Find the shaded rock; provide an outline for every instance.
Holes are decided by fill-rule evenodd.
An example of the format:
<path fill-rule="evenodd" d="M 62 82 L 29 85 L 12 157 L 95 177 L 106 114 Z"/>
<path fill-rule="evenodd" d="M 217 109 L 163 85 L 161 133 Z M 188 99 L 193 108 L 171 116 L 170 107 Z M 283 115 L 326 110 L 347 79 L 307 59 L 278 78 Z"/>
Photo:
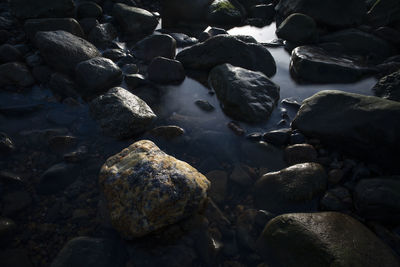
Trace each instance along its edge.
<path fill-rule="evenodd" d="M 11 238 L 14 234 L 17 228 L 17 227 L 14 221 L 10 219 L 1 217 L 3 218 L 0 218 L 0 242 L 2 242 L 6 241 Z M 1 260 L 0 262 L 1 264 Z"/>
<path fill-rule="evenodd" d="M 49 81 L 52 74 L 52 71 L 48 66 L 44 65 L 40 65 L 32 68 L 32 74 L 38 83 L 44 84 L 48 82 Z"/>
<path fill-rule="evenodd" d="M 312 41 L 316 38 L 317 34 L 317 28 L 316 24 L 312 18 L 306 15 L 299 13 L 294 13 L 287 17 L 279 26 L 276 31 L 276 35 L 280 38 L 287 40 L 296 44 L 300 43 L 304 43 Z"/>
<path fill-rule="evenodd" d="M 175 39 L 177 48 L 190 46 L 198 43 L 199 42 L 198 39 L 194 38 L 182 33 L 168 33 L 171 37 Z"/>
<path fill-rule="evenodd" d="M 50 32 L 39 32 L 36 34 L 35 41 L 36 45 L 39 49 L 42 56 L 44 58 L 48 65 L 61 72 L 65 72 L 69 74 L 73 74 L 77 64 L 83 61 L 100 56 L 100 53 L 95 46 L 83 39 L 64 31 L 54 31 Z"/>
<path fill-rule="evenodd" d="M 13 216 L 30 206 L 31 202 L 32 204 L 32 199 L 29 193 L 25 191 L 14 191 L 4 195 L 2 198 L 3 205 L 2 214 L 5 216 Z"/>
<path fill-rule="evenodd" d="M 132 89 L 134 89 L 143 85 L 147 85 L 148 82 L 145 77 L 141 74 L 129 74 L 124 76 L 124 80 L 129 88 Z"/>
<path fill-rule="evenodd" d="M 201 174 L 195 169 L 186 163 L 178 160 L 164 153 L 151 141 L 143 140 L 133 144 L 119 153 L 109 158 L 103 166 L 100 172 L 100 182 L 108 202 L 111 220 L 113 225 L 125 239 L 130 239 L 143 236 L 160 228 L 174 223 L 193 214 L 204 205 L 206 198 L 206 192 L 210 184 L 206 177 Z"/>
<path fill-rule="evenodd" d="M 117 32 L 113 25 L 110 23 L 103 23 L 105 24 L 100 24 L 93 27 L 90 31 L 88 35 L 88 40 L 92 43 L 97 47 L 101 49 L 105 49 L 111 45 L 113 40 L 118 36 Z"/>
<path fill-rule="evenodd" d="M 97 19 L 93 18 L 86 18 L 79 20 L 79 23 L 85 34 L 86 32 L 87 36 L 93 28 L 98 25 L 99 25 L 99 21 Z"/>
<path fill-rule="evenodd" d="M 263 134 L 262 138 L 264 142 L 270 143 L 277 146 L 282 146 L 288 144 L 289 142 L 291 131 L 290 127 L 285 129 L 282 129 L 270 131 Z"/>
<path fill-rule="evenodd" d="M 9 1 L 12 14 L 21 19 L 35 18 L 44 17 L 73 17 L 75 8 L 73 0 L 59 0 L 55 1 L 51 0 L 39 0 L 35 1 L 27 0 L 11 0 Z"/>
<path fill-rule="evenodd" d="M 100 96 L 92 101 L 90 105 L 91 114 L 100 125 L 104 132 L 108 135 L 119 138 L 128 138 L 145 131 L 148 126 L 152 123 L 156 116 L 148 105 L 142 100 L 125 89 L 118 87 L 114 87 L 105 94 Z"/>
<path fill-rule="evenodd" d="M 222 25 L 235 25 L 239 24 L 242 20 L 242 15 L 240 11 L 231 1 L 227 0 L 215 0 L 209 5 L 208 10 L 206 17 L 207 21 L 211 24 Z"/>
<path fill-rule="evenodd" d="M 316 163 L 304 163 L 302 164 L 297 164 L 277 172 L 268 173 L 263 175 L 254 185 L 254 200 L 257 207 L 275 213 L 283 213 L 301 211 L 316 211 L 318 206 L 318 197 L 326 190 L 327 184 L 327 176 L 323 167 Z"/>
<path fill-rule="evenodd" d="M 273 20 L 275 16 L 275 8 L 273 4 L 261 4 L 259 5 L 255 5 L 250 8 L 249 12 L 249 16 L 253 18 L 257 18 L 265 20 L 269 22 Z"/>
<path fill-rule="evenodd" d="M 8 63 L 7 63 L 0 65 L 0 86 L 14 85 L 20 87 L 28 87 L 34 84 L 36 82 L 35 81 L 31 73 L 26 65 L 22 63 L 12 62 Z"/>
<path fill-rule="evenodd" d="M 205 175 L 210 182 L 212 184 L 208 193 L 211 198 L 217 203 L 220 204 L 224 202 L 226 196 L 227 190 L 228 174 L 224 171 L 219 170 L 215 170 L 209 172 Z"/>
<path fill-rule="evenodd" d="M 209 80 L 211 85 L 215 91 L 225 113 L 235 119 L 251 122 L 266 121 L 270 115 L 279 97 L 279 86 L 275 84 L 266 76 L 262 73 L 248 70 L 243 68 L 233 66 L 229 64 L 223 64 L 212 69 L 209 76 Z"/>
<path fill-rule="evenodd" d="M 76 14 L 79 19 L 84 18 L 100 18 L 103 12 L 102 8 L 97 4 L 95 2 L 87 1 L 88 2 L 83 2 L 78 5 L 76 10 Z"/>
<path fill-rule="evenodd" d="M 232 172 L 228 178 L 241 186 L 249 186 L 253 185 L 254 181 L 243 167 L 239 165 L 235 165 L 235 166 Z"/>
<path fill-rule="evenodd" d="M 394 45 L 400 45 L 400 32 L 392 28 L 388 27 L 381 27 L 373 31 L 374 34 L 379 37 L 386 41 L 387 41 Z"/>
<path fill-rule="evenodd" d="M 54 136 L 49 138 L 49 145 L 52 151 L 59 153 L 66 152 L 66 151 L 71 149 L 77 145 L 78 139 L 79 138 L 69 135 L 63 135 L 61 136 Z"/>
<path fill-rule="evenodd" d="M 16 48 L 13 46 L 9 44 L 4 44 L 0 46 L 0 63 L 6 63 L 10 62 L 21 61 L 22 59 L 22 55 L 20 51 Z"/>
<path fill-rule="evenodd" d="M 114 62 L 116 62 L 123 58 L 127 56 L 127 54 L 124 50 L 120 49 L 106 49 L 102 54 L 102 56 L 111 60 Z M 124 71 L 123 71 L 123 72 L 127 73 Z M 133 72 L 136 73 L 138 72 Z"/>
<path fill-rule="evenodd" d="M 77 166 L 75 164 L 65 163 L 60 163 L 55 165 L 54 165 L 44 172 L 41 177 L 36 189 L 39 194 L 47 195 L 56 193 L 60 191 L 65 189 L 68 185 L 72 184 L 77 178 L 78 172 Z"/>
<path fill-rule="evenodd" d="M 185 78 L 185 73 L 184 69 L 182 65 L 179 61 L 166 58 L 162 57 L 157 57 L 153 59 L 148 67 L 148 79 L 151 81 L 162 84 L 174 83 L 178 83 L 182 82 Z"/>
<path fill-rule="evenodd" d="M 400 70 L 398 71 L 393 73 L 386 76 L 385 76 L 378 81 L 372 89 L 375 94 L 376 95 L 383 98 L 396 101 L 400 101 Z"/>
<path fill-rule="evenodd" d="M 176 41 L 170 35 L 164 34 L 155 34 L 147 37 L 137 43 L 132 49 L 132 51 L 136 58 L 143 59 L 146 63 L 151 61 L 158 56 L 166 58 L 174 59 L 175 55 L 176 45 Z"/>
<path fill-rule="evenodd" d="M 172 139 L 176 138 L 183 135 L 185 133 L 184 129 L 178 126 L 170 125 L 166 126 L 160 126 L 152 129 L 149 133 L 154 136 L 157 136 L 162 137 L 169 140 Z"/>
<path fill-rule="evenodd" d="M 10 155 L 8 154 L 15 150 L 15 146 L 14 143 L 10 137 L 6 134 L 2 132 L 0 132 L 0 154 L 3 155 Z"/>
<path fill-rule="evenodd" d="M 33 41 L 37 32 L 44 31 L 54 31 L 61 30 L 72 34 L 79 37 L 84 37 L 83 31 L 79 23 L 75 19 L 71 18 L 45 18 L 43 19 L 31 19 L 27 20 L 24 24 L 24 30 L 27 35 L 29 39 Z"/>
<path fill-rule="evenodd" d="M 400 115 L 400 103 L 375 97 L 328 90 L 329 91 L 322 91 L 305 100 L 296 117 L 292 123 L 292 127 L 299 130 L 309 137 L 314 137 L 328 144 L 342 149 L 351 154 L 364 158 L 376 161 L 376 162 L 392 169 L 396 168 L 396 155 L 400 148 L 397 140 L 400 133 L 400 124 L 397 123 L 397 119 Z"/>
<path fill-rule="evenodd" d="M 122 68 L 122 69 L 125 75 L 126 74 L 137 74 L 139 71 L 139 69 L 137 65 L 135 64 L 125 64 Z"/>
<path fill-rule="evenodd" d="M 399 21 L 400 11 L 400 5 L 398 1 L 394 0 L 381 0 L 377 1 L 373 1 L 373 4 L 374 3 L 370 9 L 367 14 L 367 21 L 374 26 L 384 26 L 392 23 L 396 21 Z"/>
<path fill-rule="evenodd" d="M 289 146 L 285 149 L 285 158 L 286 162 L 290 165 L 292 165 L 300 163 L 312 162 L 316 162 L 318 156 L 317 152 L 312 145 L 306 144 L 297 144 Z"/>
<path fill-rule="evenodd" d="M 353 205 L 352 200 L 352 196 L 347 188 L 343 187 L 337 187 L 327 191 L 321 200 L 321 208 L 322 210 L 333 211 L 344 211 L 352 209 Z"/>
<path fill-rule="evenodd" d="M 242 145 L 240 154 L 242 157 L 242 161 L 249 165 L 249 166 L 262 167 L 266 168 L 269 171 L 277 171 L 285 168 L 286 164 L 284 160 L 283 154 L 283 150 L 275 146 L 261 141 L 254 143 L 247 142 Z"/>
<path fill-rule="evenodd" d="M 66 75 L 59 73 L 53 73 L 51 76 L 50 80 L 48 83 L 48 87 L 56 94 L 62 97 L 72 97 L 76 98 L 78 97 L 78 93 L 76 91 L 76 86 L 74 82 Z"/>
<path fill-rule="evenodd" d="M 195 103 L 199 108 L 205 111 L 209 112 L 214 110 L 216 108 L 207 101 L 203 100 L 196 100 Z"/>
<path fill-rule="evenodd" d="M 31 267 L 33 266 L 28 256 L 28 252 L 23 249 L 5 249 L 0 251 L 0 263 L 2 267 Z"/>
<path fill-rule="evenodd" d="M 186 69 L 204 70 L 209 71 L 214 67 L 221 64 L 228 63 L 240 67 L 255 71 L 260 71 L 269 77 L 275 74 L 276 70 L 276 65 L 274 60 L 267 48 L 259 44 L 248 44 L 243 42 L 232 36 L 226 35 L 220 35 L 213 37 L 203 43 L 197 44 L 178 53 L 176 59 L 182 63 Z"/>

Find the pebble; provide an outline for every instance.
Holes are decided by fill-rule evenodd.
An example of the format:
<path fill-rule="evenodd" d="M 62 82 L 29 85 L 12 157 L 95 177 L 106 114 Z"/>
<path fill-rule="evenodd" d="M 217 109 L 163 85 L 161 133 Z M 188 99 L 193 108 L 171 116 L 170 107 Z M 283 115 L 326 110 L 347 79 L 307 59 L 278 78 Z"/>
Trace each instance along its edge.
<path fill-rule="evenodd" d="M 196 100 L 195 103 L 199 108 L 205 111 L 209 112 L 214 110 L 216 108 L 207 101 L 205 100 Z"/>

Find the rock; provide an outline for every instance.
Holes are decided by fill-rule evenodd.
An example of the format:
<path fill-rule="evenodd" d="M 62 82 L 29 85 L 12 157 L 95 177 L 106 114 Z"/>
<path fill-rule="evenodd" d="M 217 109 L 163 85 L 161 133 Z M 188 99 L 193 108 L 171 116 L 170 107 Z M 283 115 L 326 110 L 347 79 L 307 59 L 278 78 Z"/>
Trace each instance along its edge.
<path fill-rule="evenodd" d="M 338 91 L 322 91 L 305 100 L 296 117 L 292 123 L 292 127 L 299 130 L 309 137 L 314 137 L 336 148 L 340 148 L 349 153 L 356 156 L 372 160 L 379 164 L 386 166 L 390 169 L 396 169 L 396 155 L 400 148 L 396 138 L 400 135 L 400 124 L 398 124 L 396 118 L 400 117 L 400 103 L 371 96 L 366 96 Z"/>
<path fill-rule="evenodd" d="M 125 250 L 119 242 L 115 240 L 99 238 L 85 237 L 76 237 L 69 241 L 62 249 L 52 263 L 50 267 L 66 267 L 70 266 L 83 267 L 121 267 L 125 266 L 125 258 L 126 254 Z"/>
<path fill-rule="evenodd" d="M 367 17 L 368 22 L 374 26 L 384 26 L 392 23 L 396 21 L 400 21 L 398 20 L 400 13 L 400 5 L 398 1 L 394 0 L 381 0 L 377 1 L 374 1 L 374 3 L 371 8 L 368 12 L 366 17 Z"/>
<path fill-rule="evenodd" d="M 332 184 L 336 184 L 340 182 L 343 178 L 344 177 L 344 173 L 343 170 L 339 169 L 332 169 L 328 174 L 328 181 Z"/>
<path fill-rule="evenodd" d="M 212 184 L 208 193 L 209 195 L 216 203 L 221 204 L 224 202 L 226 196 L 227 190 L 228 174 L 224 171 L 218 170 L 214 170 L 209 172 L 205 175 L 210 182 Z"/>
<path fill-rule="evenodd" d="M 125 75 L 126 74 L 137 74 L 139 71 L 139 69 L 137 65 L 135 64 L 125 64 L 122 68 L 122 69 Z"/>
<path fill-rule="evenodd" d="M 79 4 L 77 7 L 76 12 L 78 19 L 87 18 L 98 18 L 102 16 L 103 11 L 101 7 L 97 4 L 93 2 L 88 1 L 86 2 L 79 3 Z"/>
<path fill-rule="evenodd" d="M 39 32 L 36 34 L 35 41 L 36 45 L 39 49 L 42 56 L 44 58 L 48 65 L 61 72 L 64 72 L 69 74 L 73 74 L 77 64 L 83 61 L 100 56 L 100 53 L 95 46 L 83 39 L 64 31 L 53 31 L 49 32 Z"/>
<path fill-rule="evenodd" d="M 46 17 L 44 18 L 53 17 L 53 18 L 60 17 L 73 17 L 75 8 L 73 0 L 60 0 L 56 1 L 50 0 L 39 0 L 35 1 L 25 0 L 9 0 L 10 8 L 13 15 L 20 19 L 37 18 Z"/>
<path fill-rule="evenodd" d="M 89 34 L 92 29 L 96 26 L 99 25 L 99 21 L 97 19 L 93 18 L 85 18 L 80 20 L 79 19 L 79 23 L 82 28 L 84 32 L 84 33 Z"/>
<path fill-rule="evenodd" d="M 231 1 L 227 0 L 214 0 L 210 5 L 206 16 L 207 20 L 210 24 L 223 25 L 238 25 L 242 20 L 242 15 L 239 9 L 233 5 Z"/>
<path fill-rule="evenodd" d="M 71 184 L 77 179 L 78 171 L 77 165 L 69 163 L 60 163 L 50 167 L 50 168 L 43 173 L 37 186 L 36 191 L 40 194 L 44 195 L 48 195 L 53 194 L 65 189 L 69 185 Z"/>
<path fill-rule="evenodd" d="M 14 191 L 3 195 L 2 200 L 3 204 L 2 215 L 7 216 L 13 216 L 22 211 L 31 205 L 32 201 L 32 199 L 29 193 L 25 191 Z"/>
<path fill-rule="evenodd" d="M 391 177 L 381 177 L 373 179 L 364 179 L 359 182 L 355 188 L 354 197 L 356 207 L 359 214 L 368 220 L 387 222 L 385 223 L 400 224 L 400 176 L 393 176 Z"/>
<path fill-rule="evenodd" d="M 102 56 L 111 60 L 114 62 L 116 62 L 123 58 L 125 58 L 127 55 L 125 51 L 121 49 L 108 49 L 104 51 L 103 50 Z M 125 72 L 124 70 L 123 72 Z"/>
<path fill-rule="evenodd" d="M 148 82 L 145 77 L 141 74 L 129 74 L 124 76 L 124 80 L 126 83 L 129 89 L 134 89 L 143 85 L 146 85 Z"/>
<path fill-rule="evenodd" d="M 0 46 L 0 62 L 1 64 L 10 62 L 21 61 L 22 59 L 22 55 L 20 51 L 16 48 L 13 46 L 9 44 L 4 44 Z"/>
<path fill-rule="evenodd" d="M 146 62 L 151 62 L 154 58 L 158 57 L 162 57 L 171 59 L 175 58 L 176 45 L 176 41 L 170 35 L 164 34 L 155 34 L 147 37 L 140 41 L 133 47 L 132 51 L 136 58 L 142 59 Z"/>
<path fill-rule="evenodd" d="M 375 85 L 372 89 L 372 90 L 375 94 L 376 95 L 383 98 L 395 101 L 400 101 L 400 70 L 399 70 L 380 79 Z"/>
<path fill-rule="evenodd" d="M 179 61 L 166 58 L 162 57 L 157 57 L 153 59 L 148 67 L 148 80 L 161 84 L 177 83 L 181 83 L 185 78 L 185 73 L 184 69 L 182 65 Z"/>
<path fill-rule="evenodd" d="M 316 163 L 305 163 L 301 164 L 297 164 L 277 172 L 273 172 L 265 174 L 254 184 L 254 199 L 256 207 L 275 213 L 279 213 L 315 211 L 317 210 L 318 204 L 317 198 L 326 190 L 327 184 L 327 176 L 323 167 Z"/>
<path fill-rule="evenodd" d="M 247 187 L 253 185 L 254 181 L 243 167 L 239 165 L 235 165 L 235 166 L 232 172 L 229 177 L 229 179 L 241 186 Z"/>
<path fill-rule="evenodd" d="M 254 143 L 246 142 L 242 145 L 240 153 L 243 162 L 246 162 L 247 165 L 256 167 L 261 168 L 261 167 L 265 168 L 269 171 L 277 171 L 285 168 L 286 164 L 284 160 L 283 153 L 282 149 L 270 144 L 269 144 L 262 141 Z"/>
<path fill-rule="evenodd" d="M 337 187 L 327 191 L 321 200 L 321 208 L 322 210 L 333 211 L 344 211 L 352 209 L 353 205 L 352 201 L 352 197 L 348 189 L 344 187 Z"/>
<path fill-rule="evenodd" d="M 260 254 L 268 261 L 275 261 L 284 266 L 308 267 L 321 266 L 363 266 L 367 267 L 380 266 L 400 266 L 399 261 L 391 249 L 366 227 L 351 217 L 347 215 L 335 212 L 323 212 L 319 213 L 303 213 L 285 214 L 272 219 L 266 226 L 257 243 Z"/>
<path fill-rule="evenodd" d="M 317 28 L 316 24 L 312 18 L 306 15 L 299 13 L 294 13 L 287 17 L 279 26 L 276 31 L 276 34 L 278 37 L 297 44 L 303 44 L 315 40 L 317 33 Z"/>
<path fill-rule="evenodd" d="M 215 91 L 225 113 L 235 119 L 251 122 L 257 122 L 267 120 L 272 112 L 279 98 L 279 86 L 275 84 L 266 76 L 262 73 L 248 70 L 243 68 L 233 66 L 229 64 L 223 64 L 212 69 L 209 76 L 209 80 L 211 85 Z"/>
<path fill-rule="evenodd" d="M 209 112 L 214 110 L 216 108 L 207 101 L 203 100 L 196 100 L 195 103 L 199 108 L 205 111 Z"/>
<path fill-rule="evenodd" d="M 252 18 L 258 18 L 266 21 L 269 22 L 273 20 L 275 16 L 275 8 L 273 4 L 261 4 L 259 5 L 255 5 L 250 8 L 249 12 L 249 16 Z"/>
<path fill-rule="evenodd" d="M 308 82 L 319 83 L 352 83 L 362 78 L 366 74 L 370 73 L 370 69 L 364 67 L 352 59 L 344 56 L 336 55 L 330 53 L 320 48 L 308 46 L 300 46 L 293 50 L 291 55 L 290 70 L 292 75 L 297 79 Z"/>
<path fill-rule="evenodd" d="M 31 73 L 26 65 L 22 63 L 12 62 L 8 63 L 7 63 L 0 65 L 0 86 L 2 87 L 10 85 L 12 85 L 20 87 L 28 87 L 34 84 L 36 82 L 35 81 Z"/>
<path fill-rule="evenodd" d="M 84 37 L 83 31 L 79 23 L 75 19 L 71 18 L 47 18 L 43 19 L 31 19 L 27 20 L 24 24 L 24 30 L 29 39 L 33 41 L 37 32 L 44 31 L 54 31 L 61 30 L 72 34 L 79 37 Z"/>
<path fill-rule="evenodd" d="M 248 44 L 243 42 L 232 36 L 226 35 L 219 35 L 209 39 L 203 43 L 197 44 L 178 53 L 176 59 L 182 63 L 186 69 L 204 70 L 209 71 L 214 67 L 221 64 L 227 63 L 250 70 L 262 72 L 269 77 L 275 74 L 276 70 L 276 65 L 274 60 L 267 48 L 259 44 Z"/>
<path fill-rule="evenodd" d="M 122 81 L 122 71 L 114 62 L 107 58 L 97 57 L 81 62 L 76 66 L 75 73 L 75 79 L 79 87 L 79 93 L 86 96 L 91 95 L 95 95 L 103 92 L 115 86 L 119 85 Z"/>
<path fill-rule="evenodd" d="M 148 126 L 152 123 L 156 116 L 149 106 L 142 100 L 125 89 L 118 87 L 114 87 L 105 94 L 100 96 L 92 101 L 90 105 L 91 114 L 100 125 L 104 132 L 108 135 L 118 138 L 126 138 L 131 137 L 145 131 Z"/>
<path fill-rule="evenodd" d="M 78 139 L 79 138 L 69 135 L 63 135 L 59 136 L 54 136 L 49 138 L 49 145 L 52 151 L 53 151 L 57 153 L 62 153 L 67 151 L 71 149 L 77 145 Z"/>
<path fill-rule="evenodd" d="M 160 126 L 152 129 L 149 133 L 154 136 L 162 137 L 168 140 L 170 140 L 181 136 L 186 132 L 181 127 L 172 125 L 167 125 L 169 126 Z"/>
<path fill-rule="evenodd" d="M 80 95 L 76 92 L 76 86 L 74 82 L 66 75 L 59 73 L 53 73 L 51 76 L 49 83 L 48 81 L 48 86 L 53 92 L 54 93 L 62 97 L 72 97 L 76 98 Z"/>
<path fill-rule="evenodd" d="M 175 39 L 177 48 L 190 46 L 198 43 L 199 41 L 198 39 L 194 38 L 182 33 L 168 33 L 171 37 Z"/>
<path fill-rule="evenodd" d="M 392 28 L 388 27 L 379 27 L 379 28 L 373 31 L 373 34 L 392 44 L 393 45 L 397 46 L 400 45 L 400 32 Z"/>
<path fill-rule="evenodd" d="M 52 71 L 48 66 L 44 65 L 41 65 L 33 67 L 32 72 L 33 77 L 34 77 L 39 84 L 44 84 L 48 82 L 49 81 L 52 74 Z"/>
<path fill-rule="evenodd" d="M 16 231 L 17 227 L 14 221 L 10 219 L 6 218 L 0 217 L 0 244 L 9 239 L 13 236 Z"/>
<path fill-rule="evenodd" d="M 153 143 L 147 140 L 143 140 L 135 143 L 108 159 L 101 169 L 99 179 L 107 200 L 111 219 L 113 225 L 125 239 L 130 239 L 143 236 L 160 228 L 174 223 L 193 214 L 205 204 L 208 189 L 210 184 L 206 177 L 186 163 L 178 160 L 164 153 Z"/>
<path fill-rule="evenodd" d="M 0 265 L 3 267 L 31 267 L 33 266 L 28 256 L 28 252 L 23 249 L 5 249 L 0 251 Z"/>
<path fill-rule="evenodd" d="M 158 23 L 157 19 L 153 14 L 148 11 L 144 9 L 139 8 L 126 5 L 124 4 L 118 3 L 113 6 L 112 13 L 126 35 L 149 34 L 153 32 L 156 27 Z"/>
<path fill-rule="evenodd" d="M 2 132 L 0 132 L 0 155 L 10 155 L 8 154 L 15 150 L 15 146 L 14 143 L 10 137 L 6 134 Z"/>
<path fill-rule="evenodd" d="M 262 138 L 265 142 L 278 146 L 283 146 L 289 143 L 290 136 L 291 132 L 291 129 L 289 128 L 284 128 L 286 129 L 282 129 L 270 131 L 263 134 Z"/>
<path fill-rule="evenodd" d="M 306 144 L 297 144 L 286 147 L 285 152 L 285 158 L 286 162 L 290 165 L 294 165 L 300 163 L 312 162 L 316 162 L 317 160 L 317 156 L 318 156 L 317 152 L 312 145 Z"/>
<path fill-rule="evenodd" d="M 294 13 L 302 13 L 311 17 L 318 23 L 324 24 L 328 26 L 345 28 L 354 25 L 360 25 L 366 12 L 365 0 L 353 0 L 349 1 L 345 0 L 328 0 L 321 2 L 322 1 L 306 0 L 282 0 L 276 7 L 277 13 L 280 18 L 283 19 Z"/>
<path fill-rule="evenodd" d="M 93 27 L 90 31 L 88 35 L 88 40 L 100 49 L 104 49 L 110 46 L 115 38 L 117 38 L 118 34 L 116 30 L 112 24 L 110 23 L 105 23 L 103 24 L 99 24 Z"/>

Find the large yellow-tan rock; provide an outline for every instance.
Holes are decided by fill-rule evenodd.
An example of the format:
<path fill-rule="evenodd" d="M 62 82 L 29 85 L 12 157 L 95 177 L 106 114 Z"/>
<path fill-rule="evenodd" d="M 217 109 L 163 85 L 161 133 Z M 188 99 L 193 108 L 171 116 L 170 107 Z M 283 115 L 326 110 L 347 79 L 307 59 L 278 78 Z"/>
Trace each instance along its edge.
<path fill-rule="evenodd" d="M 109 158 L 101 168 L 99 180 L 105 194 L 112 224 L 126 240 L 143 236 L 162 227 L 175 223 L 180 220 L 191 215 L 200 209 L 206 201 L 207 193 L 210 183 L 208 179 L 188 164 L 164 153 L 152 141 L 142 140 L 133 144 L 119 153 Z"/>

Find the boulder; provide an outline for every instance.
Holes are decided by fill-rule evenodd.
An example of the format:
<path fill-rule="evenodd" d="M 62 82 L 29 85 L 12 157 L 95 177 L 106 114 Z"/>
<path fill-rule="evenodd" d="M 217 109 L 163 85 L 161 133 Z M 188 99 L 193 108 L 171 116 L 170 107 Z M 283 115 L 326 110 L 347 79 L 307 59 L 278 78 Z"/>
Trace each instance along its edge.
<path fill-rule="evenodd" d="M 276 73 L 276 66 L 275 61 L 267 48 L 259 44 L 248 44 L 232 36 L 226 35 L 218 35 L 209 39 L 203 43 L 197 44 L 178 53 L 176 59 L 182 63 L 185 68 L 199 70 L 209 71 L 214 67 L 221 64 L 228 63 L 238 67 L 240 67 L 255 71 L 259 71 L 270 77 Z"/>
<path fill-rule="evenodd" d="M 280 38 L 287 40 L 296 44 L 309 42 L 315 40 L 317 33 L 317 27 L 315 21 L 310 17 L 306 15 L 299 13 L 294 13 L 287 17 L 279 26 L 276 31 L 276 35 Z"/>
<path fill-rule="evenodd" d="M 378 81 L 372 89 L 375 94 L 376 95 L 383 98 L 395 101 L 400 101 L 400 70 L 398 71 L 393 73 L 386 76 L 385 76 Z"/>
<path fill-rule="evenodd" d="M 214 67 L 210 72 L 209 79 L 211 85 L 215 91 L 225 113 L 235 119 L 250 122 L 258 122 L 267 120 L 272 112 L 279 97 L 279 86 L 272 82 L 267 76 L 262 73 L 249 70 L 240 67 L 236 67 L 229 64 L 225 64 Z"/>
<path fill-rule="evenodd" d="M 11 0 L 9 1 L 12 14 L 20 19 L 54 17 L 52 18 L 61 17 L 74 17 L 74 12 L 75 6 L 73 0 L 56 0 L 58 1 L 50 0 L 37 0 L 33 1 L 29 0 Z"/>
<path fill-rule="evenodd" d="M 208 179 L 188 164 L 164 153 L 152 141 L 142 140 L 133 144 L 119 153 L 109 158 L 101 168 L 99 179 L 107 201 L 112 224 L 126 240 L 143 236 L 154 231 L 188 217 L 197 212 L 206 202 L 207 193 L 210 183 Z"/>
<path fill-rule="evenodd" d="M 91 29 L 88 35 L 88 40 L 100 49 L 105 49 L 111 45 L 113 40 L 117 38 L 118 36 L 117 30 L 114 27 L 111 23 L 103 23 L 105 24 L 101 24 L 97 25 Z"/>
<path fill-rule="evenodd" d="M 81 3 L 80 2 L 76 10 L 76 12 L 78 19 L 87 18 L 99 18 L 102 16 L 103 12 L 102 8 L 97 4 L 94 2 L 89 1 L 85 1 Z"/>
<path fill-rule="evenodd" d="M 170 35 L 164 34 L 155 34 L 147 37 L 140 41 L 133 47 L 132 52 L 135 56 L 137 58 L 144 60 L 145 62 L 149 62 L 158 56 L 166 58 L 174 59 L 175 57 L 176 45 L 176 41 Z"/>
<path fill-rule="evenodd" d="M 162 57 L 156 57 L 152 61 L 148 67 L 148 79 L 151 81 L 162 84 L 174 83 L 178 83 L 182 82 L 185 78 L 185 73 L 184 69 L 182 65 L 179 61 L 166 58 Z"/>
<path fill-rule="evenodd" d="M 221 25 L 235 25 L 239 24 L 242 20 L 242 14 L 240 10 L 228 0 L 214 0 L 210 5 L 208 8 L 208 13 L 207 11 L 206 19 L 210 24 Z"/>
<path fill-rule="evenodd" d="M 258 208 L 280 214 L 290 212 L 305 212 L 316 211 L 318 206 L 318 198 L 327 189 L 327 175 L 323 167 L 317 163 L 304 163 L 302 164 L 297 164 L 277 172 L 271 172 L 263 175 L 254 185 L 254 198 L 255 204 Z"/>
<path fill-rule="evenodd" d="M 75 19 L 71 18 L 46 18 L 42 19 L 31 19 L 27 20 L 24 24 L 24 30 L 27 35 L 29 39 L 33 41 L 37 32 L 44 31 L 55 31 L 60 30 L 68 32 L 76 36 L 80 37 L 84 37 L 83 31 L 79 23 Z"/>
<path fill-rule="evenodd" d="M 34 84 L 36 82 L 35 81 L 30 71 L 26 65 L 22 63 L 13 62 L 2 64 L 0 66 L 0 87 L 12 85 L 20 87 L 28 87 Z"/>
<path fill-rule="evenodd" d="M 309 267 L 332 266 L 344 267 L 348 266 L 361 267 L 390 266 L 396 267 L 400 266 L 399 262 L 393 251 L 372 232 L 358 221 L 347 215 L 335 212 L 323 212 L 319 213 L 299 213 L 285 214 L 274 218 L 267 224 L 257 243 L 259 252 L 268 262 L 273 261 L 277 263 L 281 266 L 294 267 Z"/>
<path fill-rule="evenodd" d="M 65 31 L 51 31 L 47 32 L 38 32 L 35 37 L 35 42 L 42 56 L 48 65 L 61 72 L 64 72 L 70 74 L 74 74 L 75 68 L 78 63 L 96 57 L 100 56 L 100 53 L 94 45 L 83 39 Z"/>
<path fill-rule="evenodd" d="M 140 133 L 144 132 L 156 117 L 156 116 L 148 105 L 142 100 L 125 89 L 118 87 L 114 87 L 105 94 L 100 96 L 92 101 L 90 105 L 91 114 L 100 125 L 104 132 L 108 135 L 118 138 L 128 138 Z"/>

